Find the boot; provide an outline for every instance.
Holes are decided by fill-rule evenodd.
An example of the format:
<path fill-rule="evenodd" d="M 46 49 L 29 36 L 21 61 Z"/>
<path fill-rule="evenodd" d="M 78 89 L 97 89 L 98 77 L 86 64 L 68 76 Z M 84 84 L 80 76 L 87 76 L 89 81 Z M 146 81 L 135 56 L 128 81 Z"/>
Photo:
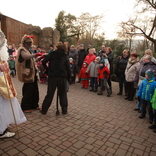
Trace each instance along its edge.
<path fill-rule="evenodd" d="M 107 97 L 110 97 L 112 93 L 111 93 L 110 89 L 107 89 Z"/>
<path fill-rule="evenodd" d="M 103 92 L 101 91 L 98 91 L 100 92 L 96 94 L 100 95 L 103 95 Z"/>

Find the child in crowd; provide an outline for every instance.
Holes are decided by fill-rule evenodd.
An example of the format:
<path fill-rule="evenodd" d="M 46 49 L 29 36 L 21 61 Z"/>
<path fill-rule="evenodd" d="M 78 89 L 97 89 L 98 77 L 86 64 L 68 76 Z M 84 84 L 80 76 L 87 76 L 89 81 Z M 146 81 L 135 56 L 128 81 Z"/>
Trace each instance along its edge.
<path fill-rule="evenodd" d="M 107 79 L 108 79 L 110 75 L 110 71 L 106 65 L 105 67 L 105 63 L 103 59 L 100 63 L 100 65 L 98 69 L 98 78 L 100 81 L 101 86 L 100 84 L 100 90 L 98 94 L 98 95 L 102 95 L 104 90 L 106 89 L 108 94 L 107 95 L 109 98 L 111 94 L 111 91 L 109 87 L 108 86 Z"/>
<path fill-rule="evenodd" d="M 141 116 L 138 117 L 142 119 L 145 118 L 146 114 L 146 108 L 148 108 L 149 119 L 149 123 L 153 123 L 154 122 L 155 124 L 156 120 L 155 122 L 156 119 L 154 118 L 153 117 L 153 111 L 151 102 L 150 102 L 154 93 L 154 91 L 156 88 L 156 83 L 153 72 L 152 70 L 147 70 L 145 73 L 145 78 L 141 83 L 139 87 L 138 93 L 137 94 L 137 98 L 138 96 L 141 100 L 142 105 Z"/>
<path fill-rule="evenodd" d="M 14 56 L 12 55 L 9 56 L 8 64 L 10 71 L 10 75 L 13 77 L 16 75 L 15 64 Z"/>
<path fill-rule="evenodd" d="M 87 89 L 89 84 L 89 74 L 87 73 L 86 75 L 87 66 L 88 68 L 88 63 L 86 62 L 84 62 L 82 67 L 79 73 L 78 78 L 81 79 L 82 84 L 82 88 L 83 88 Z"/>
<path fill-rule="evenodd" d="M 98 86 L 97 78 L 98 76 L 98 70 L 100 59 L 100 57 L 96 57 L 94 61 L 91 62 L 86 71 L 86 73 L 87 75 L 90 71 L 90 84 L 91 88 L 90 91 L 92 91 L 97 92 Z"/>
<path fill-rule="evenodd" d="M 70 84 L 73 84 L 75 82 L 74 71 L 75 73 L 74 69 L 75 71 L 75 65 L 73 61 L 73 58 L 69 58 L 70 67 L 71 71 L 71 80 Z"/>

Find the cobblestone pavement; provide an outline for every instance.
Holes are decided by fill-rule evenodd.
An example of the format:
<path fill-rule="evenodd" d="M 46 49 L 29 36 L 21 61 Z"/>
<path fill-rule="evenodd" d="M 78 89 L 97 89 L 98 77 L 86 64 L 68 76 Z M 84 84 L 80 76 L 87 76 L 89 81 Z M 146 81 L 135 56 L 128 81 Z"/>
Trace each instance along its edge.
<path fill-rule="evenodd" d="M 15 125 L 10 126 L 9 130 L 16 132 L 16 136 L 12 138 L 2 139 L 0 141 L 0 156 L 138 156 L 156 156 L 156 134 L 149 129 L 148 116 L 144 119 L 138 119 L 139 113 L 133 110 L 136 104 L 136 100 L 132 101 L 124 100 L 124 95 L 120 96 L 116 95 L 118 91 L 118 83 L 113 82 L 113 93 L 111 97 L 107 97 L 106 94 L 100 96 L 86 89 L 81 89 L 81 84 L 77 83 L 70 86 L 70 90 L 68 94 L 69 107 L 67 115 L 55 116 L 56 107 L 56 93 L 51 106 L 47 114 L 45 115 L 40 114 L 39 111 L 34 110 L 33 112 L 26 115 L 28 121 L 18 126 L 20 138 L 18 138 Z M 46 93 L 47 85 L 39 84 L 40 96 L 40 107 Z M 21 90 L 22 84 L 15 78 L 13 79 L 18 95 L 17 97 L 20 103 L 21 97 Z"/>

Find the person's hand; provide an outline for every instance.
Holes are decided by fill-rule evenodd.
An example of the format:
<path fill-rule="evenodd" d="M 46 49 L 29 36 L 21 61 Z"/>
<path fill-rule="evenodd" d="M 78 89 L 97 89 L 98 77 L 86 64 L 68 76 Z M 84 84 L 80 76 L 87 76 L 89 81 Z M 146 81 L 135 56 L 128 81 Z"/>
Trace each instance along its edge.
<path fill-rule="evenodd" d="M 2 72 L 6 71 L 5 63 L 4 65 L 3 62 L 0 66 L 0 71 Z"/>

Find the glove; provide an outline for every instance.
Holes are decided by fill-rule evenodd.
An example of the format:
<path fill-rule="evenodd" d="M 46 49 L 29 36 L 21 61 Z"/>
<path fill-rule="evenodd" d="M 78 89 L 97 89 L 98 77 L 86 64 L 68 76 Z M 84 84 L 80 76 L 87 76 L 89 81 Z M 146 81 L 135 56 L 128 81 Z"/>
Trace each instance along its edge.
<path fill-rule="evenodd" d="M 42 53 L 36 53 L 35 55 L 37 56 L 35 57 L 42 56 Z"/>

